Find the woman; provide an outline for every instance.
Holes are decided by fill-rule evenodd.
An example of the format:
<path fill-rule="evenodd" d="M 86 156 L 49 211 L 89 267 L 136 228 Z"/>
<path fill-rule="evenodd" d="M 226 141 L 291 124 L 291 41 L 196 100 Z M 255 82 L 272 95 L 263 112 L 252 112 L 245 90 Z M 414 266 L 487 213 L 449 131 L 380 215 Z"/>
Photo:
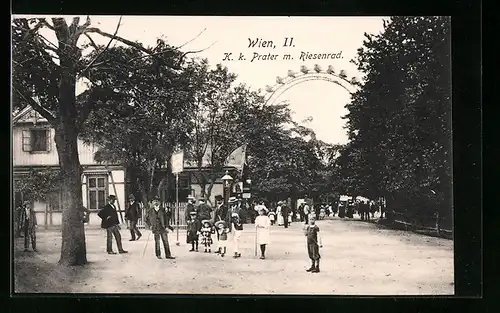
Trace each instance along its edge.
<path fill-rule="evenodd" d="M 278 205 L 276 211 L 277 218 L 277 222 L 278 226 L 280 226 L 284 225 L 284 219 L 282 213 L 282 211 L 281 202 L 278 202 Z"/>
<path fill-rule="evenodd" d="M 256 235 L 257 244 L 259 244 L 261 251 L 261 255 L 260 259 L 265 259 L 265 251 L 266 245 L 270 243 L 270 230 L 271 222 L 269 218 L 266 214 L 267 214 L 267 210 L 264 206 L 259 212 L 259 216 L 255 219 Z"/>

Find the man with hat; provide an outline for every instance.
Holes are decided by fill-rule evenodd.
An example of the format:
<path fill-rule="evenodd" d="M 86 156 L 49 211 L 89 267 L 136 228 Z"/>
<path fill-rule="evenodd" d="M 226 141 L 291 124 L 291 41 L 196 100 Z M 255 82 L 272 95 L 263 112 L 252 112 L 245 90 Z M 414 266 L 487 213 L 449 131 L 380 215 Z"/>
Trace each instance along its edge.
<path fill-rule="evenodd" d="M 214 224 L 219 221 L 225 221 L 227 220 L 227 216 L 228 208 L 224 205 L 223 201 L 223 197 L 221 195 L 217 195 L 215 196 L 216 206 L 213 219 L 213 224 Z M 217 238 L 219 241 L 219 232 L 217 232 Z"/>
<path fill-rule="evenodd" d="M 155 197 L 152 202 L 152 206 L 149 210 L 147 215 L 146 222 L 151 229 L 154 235 L 155 245 L 155 253 L 157 258 L 161 260 L 160 239 L 162 241 L 165 253 L 165 259 L 176 259 L 171 254 L 168 240 L 167 229 L 173 231 L 173 228 L 169 225 L 168 220 L 167 214 L 163 206 L 160 205 L 160 201 L 159 197 Z"/>
<path fill-rule="evenodd" d="M 98 212 L 98 216 L 102 219 L 101 228 L 106 229 L 107 233 L 107 254 L 117 254 L 112 249 L 112 237 L 114 236 L 117 244 L 118 250 L 120 254 L 129 253 L 123 249 L 122 244 L 120 232 L 119 221 L 117 211 L 114 203 L 117 197 L 113 195 L 109 195 L 107 199 L 108 199 L 108 203 Z"/>
<path fill-rule="evenodd" d="M 33 206 L 31 202 L 27 200 L 25 200 L 22 205 L 21 218 L 20 218 L 24 232 L 24 252 L 28 251 L 29 244 L 31 238 L 31 243 L 33 251 L 37 252 L 36 243 L 36 231 L 37 223 L 36 214 Z"/>
<path fill-rule="evenodd" d="M 131 237 L 132 238 L 128 241 L 133 241 L 138 240 L 140 239 L 142 235 L 140 231 L 138 230 L 137 225 L 138 219 L 142 217 L 142 211 L 139 204 L 136 200 L 134 195 L 130 193 L 129 198 L 129 203 L 125 213 L 125 219 L 129 221 L 130 223 L 130 227 L 129 225 Z M 137 234 L 137 239 L 136 237 Z"/>
<path fill-rule="evenodd" d="M 211 207 L 207 204 L 205 203 L 205 199 L 202 197 L 200 197 L 199 200 L 199 204 L 197 210 L 199 219 L 202 220 L 206 220 L 204 219 L 211 220 L 212 218 L 211 214 L 212 210 Z"/>
<path fill-rule="evenodd" d="M 185 219 L 186 223 L 190 221 L 191 217 L 191 212 L 197 211 L 194 205 L 195 201 L 195 199 L 192 195 L 188 195 L 187 200 L 188 203 L 187 204 L 185 214 Z"/>

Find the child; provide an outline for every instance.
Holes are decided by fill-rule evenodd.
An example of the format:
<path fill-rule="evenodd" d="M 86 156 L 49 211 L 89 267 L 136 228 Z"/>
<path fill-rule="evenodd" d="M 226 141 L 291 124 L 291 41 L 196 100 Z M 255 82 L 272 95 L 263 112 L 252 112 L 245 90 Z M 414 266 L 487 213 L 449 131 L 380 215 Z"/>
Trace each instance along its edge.
<path fill-rule="evenodd" d="M 231 218 L 232 225 L 233 231 L 233 247 L 234 253 L 233 258 L 237 258 L 241 257 L 241 253 L 239 253 L 239 243 L 240 239 L 243 229 L 243 225 L 241 220 L 238 214 L 236 213 L 232 213 Z"/>
<path fill-rule="evenodd" d="M 312 213 L 309 217 L 309 225 L 306 225 L 304 229 L 304 233 L 307 238 L 307 243 L 308 255 L 312 262 L 312 264 L 310 268 L 305 271 L 309 272 L 316 273 L 320 272 L 319 265 L 320 256 L 319 252 L 319 248 L 322 248 L 321 238 L 319 234 L 319 227 L 315 223 L 315 218 Z"/>
<path fill-rule="evenodd" d="M 221 255 L 221 257 L 224 257 L 227 247 L 227 234 L 229 231 L 229 229 L 224 221 L 219 221 L 215 223 L 216 230 L 219 238 L 218 243 L 218 249 L 216 253 Z"/>
<path fill-rule="evenodd" d="M 276 214 L 274 213 L 276 212 L 270 211 L 268 214 L 269 220 L 270 218 L 271 225 L 274 225 L 275 221 Z"/>
<path fill-rule="evenodd" d="M 192 211 L 191 213 L 190 211 L 190 220 L 188 221 L 187 230 L 187 244 L 191 243 L 192 247 L 189 251 L 191 252 L 195 251 L 198 252 L 198 237 L 200 234 L 201 224 L 197 216 L 197 212 L 196 211 Z"/>
<path fill-rule="evenodd" d="M 320 220 L 323 220 L 324 219 L 326 215 L 325 208 L 322 207 L 320 210 L 319 217 Z"/>
<path fill-rule="evenodd" d="M 203 220 L 202 222 L 203 226 L 200 231 L 202 236 L 202 243 L 205 247 L 204 252 L 207 253 L 211 253 L 211 245 L 213 241 L 210 234 L 215 233 L 213 229 L 209 220 Z"/>

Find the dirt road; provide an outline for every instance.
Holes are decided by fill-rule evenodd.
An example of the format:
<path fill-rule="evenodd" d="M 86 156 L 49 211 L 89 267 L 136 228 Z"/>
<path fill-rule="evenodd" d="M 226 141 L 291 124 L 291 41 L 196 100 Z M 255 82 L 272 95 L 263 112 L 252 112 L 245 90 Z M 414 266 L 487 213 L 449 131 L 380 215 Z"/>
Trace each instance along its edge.
<path fill-rule="evenodd" d="M 240 240 L 242 258 L 232 259 L 229 254 L 222 258 L 214 254 L 190 252 L 185 242 L 185 232 L 180 232 L 181 246 L 175 246 L 175 233 L 169 234 L 170 244 L 175 260 L 156 259 L 154 252 L 154 241 L 152 235 L 144 258 L 141 257 L 149 234 L 146 230 L 140 241 L 129 242 L 129 231 L 122 230 L 124 247 L 130 253 L 122 255 L 109 255 L 105 253 L 105 231 L 98 229 L 87 229 L 87 256 L 90 263 L 83 267 L 63 268 L 57 265 L 60 249 L 60 233 L 56 231 L 38 231 L 39 253 L 22 252 L 23 239 L 17 239 L 15 249 L 15 292 L 132 293 L 168 293 L 277 294 L 389 295 L 453 295 L 453 241 L 406 232 L 386 229 L 371 223 L 334 219 L 318 221 L 323 239 L 321 273 L 309 274 L 304 270 L 310 266 L 306 251 L 305 238 L 301 232 L 302 224 L 294 223 L 287 229 L 273 225 L 271 232 L 272 243 L 268 246 L 266 261 L 254 256 L 254 225 L 246 225 Z"/>

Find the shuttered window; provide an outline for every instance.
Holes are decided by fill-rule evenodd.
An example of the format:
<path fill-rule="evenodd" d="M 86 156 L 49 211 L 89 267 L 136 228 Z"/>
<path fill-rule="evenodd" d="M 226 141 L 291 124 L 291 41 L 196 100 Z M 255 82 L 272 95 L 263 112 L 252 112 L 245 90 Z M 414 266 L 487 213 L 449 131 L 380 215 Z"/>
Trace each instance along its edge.
<path fill-rule="evenodd" d="M 23 151 L 32 152 L 51 152 L 51 138 L 50 133 L 51 135 L 50 129 L 31 129 L 29 130 L 23 130 L 22 135 L 22 139 Z"/>

